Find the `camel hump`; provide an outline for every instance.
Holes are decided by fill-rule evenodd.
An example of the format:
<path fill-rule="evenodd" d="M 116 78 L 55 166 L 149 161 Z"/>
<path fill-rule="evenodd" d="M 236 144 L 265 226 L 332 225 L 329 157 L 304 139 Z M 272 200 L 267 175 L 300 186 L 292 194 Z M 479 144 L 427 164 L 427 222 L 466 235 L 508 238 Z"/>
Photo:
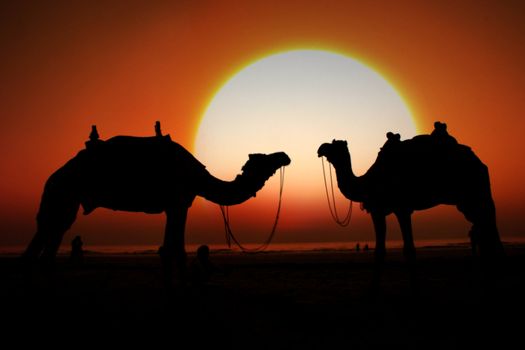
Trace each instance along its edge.
<path fill-rule="evenodd" d="M 170 134 L 147 137 L 123 136 L 116 136 L 110 139 L 105 142 L 108 152 L 116 152 L 120 154 L 132 157 L 143 158 L 162 162 L 176 159 L 180 166 L 185 167 L 192 167 L 205 168 L 205 166 L 201 163 L 187 150 L 181 145 L 171 140 Z"/>
<path fill-rule="evenodd" d="M 434 123 L 434 129 L 432 133 L 417 135 L 410 139 L 405 140 L 401 140 L 400 135 L 392 132 L 386 134 L 387 140 L 381 148 L 376 163 L 378 164 L 390 164 L 393 166 L 398 167 L 402 164 L 409 162 L 436 162 L 441 159 L 445 158 L 472 159 L 476 158 L 469 146 L 459 144 L 455 138 L 448 133 L 446 124 L 438 121 Z"/>
<path fill-rule="evenodd" d="M 144 137 L 136 136 L 115 136 L 107 140 L 106 143 L 109 145 L 113 145 L 121 147 L 131 147 L 129 148 L 138 147 L 146 147 L 150 146 L 174 143 L 171 139 L 170 135 L 168 133 L 167 135 L 155 136 L 148 136 Z"/>
<path fill-rule="evenodd" d="M 199 171 L 206 167 L 199 161 L 187 150 L 179 144 L 171 140 L 170 134 L 145 137 L 131 136 L 123 135 L 115 136 L 104 141 L 99 139 L 86 141 L 86 149 L 79 152 L 80 156 L 89 160 L 90 162 L 101 163 L 107 162 L 109 167 L 113 167 L 116 160 L 124 169 L 128 163 L 130 167 L 134 164 L 141 167 L 157 167 L 164 163 L 171 163 L 176 164 L 181 168 Z"/>

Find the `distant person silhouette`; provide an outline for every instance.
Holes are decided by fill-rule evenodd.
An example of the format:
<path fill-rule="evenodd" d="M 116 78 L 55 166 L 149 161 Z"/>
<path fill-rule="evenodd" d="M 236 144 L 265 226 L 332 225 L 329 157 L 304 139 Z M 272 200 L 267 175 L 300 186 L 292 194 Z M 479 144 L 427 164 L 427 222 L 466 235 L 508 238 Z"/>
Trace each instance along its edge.
<path fill-rule="evenodd" d="M 208 282 L 211 277 L 220 270 L 216 265 L 211 262 L 209 257 L 210 251 L 209 247 L 206 245 L 201 245 L 197 250 L 196 257 L 191 266 L 192 279 L 195 284 L 202 284 Z"/>
<path fill-rule="evenodd" d="M 82 250 L 83 243 L 80 236 L 78 234 L 71 242 L 71 249 L 70 262 L 76 265 L 79 265 L 83 263 L 83 248 Z"/>
<path fill-rule="evenodd" d="M 360 250 L 360 244 L 358 243 L 356 243 L 355 249 L 358 253 Z"/>
<path fill-rule="evenodd" d="M 367 244 L 365 244 L 363 250 L 365 251 L 369 251 L 369 245 Z"/>

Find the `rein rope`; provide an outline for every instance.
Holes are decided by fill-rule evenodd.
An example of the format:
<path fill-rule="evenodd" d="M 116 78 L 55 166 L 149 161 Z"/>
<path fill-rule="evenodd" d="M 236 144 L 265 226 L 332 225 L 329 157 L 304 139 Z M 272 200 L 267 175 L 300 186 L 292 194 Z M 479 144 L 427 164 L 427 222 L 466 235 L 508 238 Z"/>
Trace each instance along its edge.
<path fill-rule="evenodd" d="M 329 194 L 327 181 L 324 161 L 324 157 L 321 157 L 322 162 L 323 176 L 328 205 L 330 213 L 334 221 L 339 225 L 343 227 L 348 226 L 351 220 L 353 205 L 353 201 L 350 201 L 348 211 L 344 218 L 340 218 L 337 211 L 335 197 L 333 181 L 332 172 L 332 167 L 329 162 L 329 171 L 331 194 L 331 199 Z"/>
<path fill-rule="evenodd" d="M 229 206 L 224 206 L 220 205 L 221 212 L 223 217 L 226 237 L 226 241 L 229 249 L 233 241 L 243 252 L 253 253 L 265 250 L 270 244 L 275 234 L 280 215 L 283 189 L 284 185 L 284 176 L 285 172 L 284 167 L 280 167 L 280 185 L 278 205 L 276 214 L 272 229 L 267 239 L 259 246 L 255 248 L 248 248 L 241 244 L 238 240 L 233 233 L 230 225 Z"/>

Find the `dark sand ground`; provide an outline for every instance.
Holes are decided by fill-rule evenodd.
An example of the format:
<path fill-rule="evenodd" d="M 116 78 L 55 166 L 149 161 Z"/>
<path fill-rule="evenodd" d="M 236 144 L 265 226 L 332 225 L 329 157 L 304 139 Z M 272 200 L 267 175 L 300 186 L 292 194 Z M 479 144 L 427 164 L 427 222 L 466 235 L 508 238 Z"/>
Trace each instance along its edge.
<path fill-rule="evenodd" d="M 76 268 L 68 264 L 66 257 L 59 258 L 55 273 L 50 276 L 34 271 L 30 275 L 22 273 L 17 258 L 6 256 L 0 258 L 2 343 L 14 340 L 22 347 L 28 343 L 53 344 L 59 347 L 74 348 L 81 344 L 100 347 L 107 345 L 144 345 L 174 349 L 188 348 L 267 349 L 386 349 L 465 349 L 488 345 L 499 349 L 522 348 L 525 340 L 525 246 L 506 245 L 507 261 L 501 272 L 489 283 L 480 277 L 478 268 L 467 247 L 418 248 L 419 294 L 411 290 L 401 251 L 389 250 L 380 292 L 376 295 L 369 294 L 373 257 L 373 252 L 334 251 L 276 252 L 253 254 L 212 252 L 211 260 L 224 269 L 204 285 L 177 286 L 170 292 L 163 287 L 159 258 L 155 255 L 112 255 L 88 254 L 82 267 Z"/>

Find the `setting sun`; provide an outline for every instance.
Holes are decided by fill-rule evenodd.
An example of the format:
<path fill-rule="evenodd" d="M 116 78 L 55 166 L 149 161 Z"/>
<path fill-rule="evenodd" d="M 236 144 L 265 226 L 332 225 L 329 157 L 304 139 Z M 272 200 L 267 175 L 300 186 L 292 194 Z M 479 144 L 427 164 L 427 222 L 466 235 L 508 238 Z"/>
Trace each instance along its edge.
<path fill-rule="evenodd" d="M 337 139 L 348 140 L 358 175 L 364 173 L 374 161 L 380 148 L 385 143 L 387 131 L 399 132 L 404 139 L 416 135 L 416 127 L 408 106 L 390 82 L 365 64 L 341 54 L 318 50 L 295 50 L 267 56 L 243 68 L 227 81 L 214 96 L 202 118 L 195 140 L 195 154 L 207 167 L 210 172 L 224 178 L 233 178 L 250 153 L 267 153 L 284 150 L 292 158 L 292 164 L 286 171 L 284 198 L 289 207 L 298 205 L 307 212 L 316 212 L 301 219 L 305 224 L 317 219 L 317 215 L 328 215 L 325 202 L 321 165 L 315 151 L 321 143 Z M 249 212 L 259 213 L 262 207 L 274 202 L 276 198 L 278 180 L 273 178 L 267 187 L 254 200 L 243 205 L 243 212 L 247 214 L 245 220 L 253 226 L 260 220 L 269 221 L 268 217 L 254 218 Z M 292 221 L 285 210 L 282 215 L 284 223 Z"/>
<path fill-rule="evenodd" d="M 344 231 L 331 222 L 324 191 L 321 163 L 316 153 L 319 145 L 335 138 L 347 140 L 357 176 L 364 173 L 372 164 L 389 131 L 400 133 L 402 139 L 431 132 L 434 121 L 444 121 L 458 142 L 470 146 L 489 168 L 502 238 L 524 237 L 524 169 L 519 161 L 523 144 L 524 117 L 523 20 L 519 6 L 502 3 L 380 2 L 323 2 L 306 0 L 300 3 L 268 0 L 244 2 L 66 2 L 51 7 L 37 1 L 6 3 L 1 39 L 4 55 L 1 64 L 3 87 L 1 91 L 2 137 L 0 141 L 5 154 L 0 165 L 2 177 L 0 184 L 0 246 L 25 247 L 35 231 L 35 220 L 44 185 L 50 175 L 84 148 L 91 126 L 96 124 L 103 140 L 119 135 L 152 136 L 154 121 L 162 121 L 162 131 L 197 157 L 216 176 L 227 181 L 239 174 L 250 153 L 287 152 L 293 161 L 285 173 L 282 213 L 275 242 L 331 242 L 374 239 L 370 217 L 356 206 L 351 226 Z M 70 233 L 85 236 L 87 245 L 157 245 L 163 236 L 164 216 L 117 212 L 101 209 L 87 216 L 79 215 Z M 233 227 L 244 234 L 244 241 L 260 242 L 272 224 L 279 192 L 279 176 L 273 176 L 255 198 L 231 208 Z M 465 239 L 468 229 L 464 218 L 452 207 L 441 207 L 415 215 L 416 239 Z M 218 207 L 199 198 L 189 210 L 187 243 L 223 243 L 222 220 Z M 343 209 L 348 202 L 336 191 Z"/>
<path fill-rule="evenodd" d="M 23 1 L 0 1 L 0 77 L 0 150 L 0 258 L 3 344 L 30 340 L 42 348 L 70 344 L 168 344 L 175 348 L 279 349 L 394 348 L 483 348 L 492 343 L 505 350 L 523 342 L 520 316 L 525 310 L 525 167 L 522 160 L 525 147 L 525 1 L 419 0 L 384 1 L 255 0 L 185 1 L 147 0 L 115 1 Z"/>

